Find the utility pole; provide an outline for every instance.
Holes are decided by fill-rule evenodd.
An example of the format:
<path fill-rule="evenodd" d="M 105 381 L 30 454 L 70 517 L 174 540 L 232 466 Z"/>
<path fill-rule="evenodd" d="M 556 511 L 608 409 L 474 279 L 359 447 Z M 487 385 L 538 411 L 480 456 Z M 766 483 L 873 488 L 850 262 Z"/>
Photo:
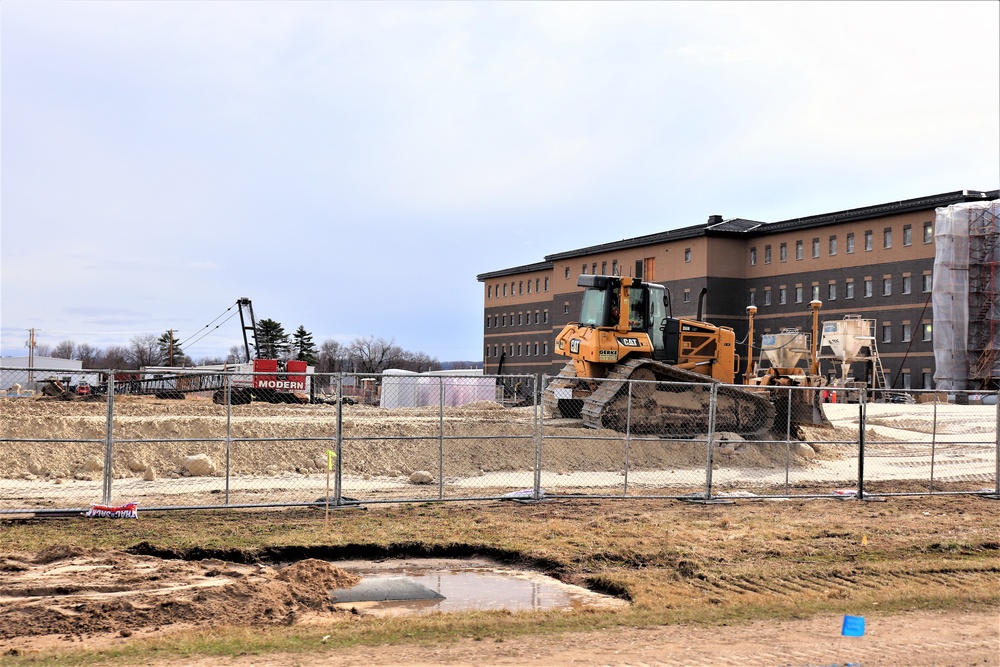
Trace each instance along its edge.
<path fill-rule="evenodd" d="M 168 365 L 169 367 L 173 367 L 173 356 L 174 339 L 173 335 L 174 331 L 173 329 L 168 329 L 169 342 Z"/>
<path fill-rule="evenodd" d="M 28 374 L 28 383 L 33 382 L 34 353 L 35 345 L 35 336 L 36 328 L 29 328 L 29 341 L 28 345 L 29 349 L 29 358 L 28 365 L 29 369 Z"/>

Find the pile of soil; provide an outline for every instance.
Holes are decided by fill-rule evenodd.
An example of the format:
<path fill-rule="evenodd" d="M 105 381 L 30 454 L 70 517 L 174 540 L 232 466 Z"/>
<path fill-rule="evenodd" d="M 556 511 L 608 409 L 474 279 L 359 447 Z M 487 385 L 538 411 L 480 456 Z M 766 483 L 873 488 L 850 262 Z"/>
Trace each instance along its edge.
<path fill-rule="evenodd" d="M 190 562 L 167 560 L 112 551 L 90 551 L 75 547 L 53 546 L 35 555 L 16 554 L 0 557 L 0 590 L 5 591 L 0 602 L 0 640 L 36 635 L 60 635 L 115 632 L 127 637 L 140 628 L 160 627 L 175 624 L 226 624 L 250 626 L 292 624 L 307 614 L 337 613 L 328 591 L 357 585 L 361 579 L 324 561 L 308 559 L 280 568 L 237 565 L 213 559 Z"/>
<path fill-rule="evenodd" d="M 116 397 L 114 405 L 112 474 L 117 478 L 136 478 L 151 470 L 158 477 L 185 476 L 184 458 L 204 453 L 214 462 L 214 475 L 223 476 L 227 430 L 233 440 L 229 450 L 232 475 L 325 474 L 327 448 L 333 448 L 337 432 L 337 406 L 253 404 L 233 407 L 231 416 L 207 397 L 190 395 L 183 400 L 161 400 L 150 397 Z M 346 475 L 406 477 L 414 470 L 436 470 L 441 447 L 448 475 L 469 476 L 498 471 L 531 470 L 534 464 L 535 408 L 505 408 L 494 402 L 484 401 L 440 410 L 436 407 L 385 409 L 361 405 L 344 406 L 342 460 Z M 6 443 L 0 453 L 0 478 L 68 478 L 98 480 L 102 475 L 108 418 L 106 404 L 35 399 L 0 399 L 0 438 L 38 440 Z M 585 428 L 578 421 L 554 426 L 558 422 L 546 421 L 546 437 L 543 443 L 543 468 L 559 472 L 617 471 L 623 468 L 625 448 L 621 433 Z M 704 440 L 693 439 L 688 441 L 632 440 L 627 458 L 633 470 L 658 470 L 704 466 L 707 454 Z M 783 467 L 787 453 L 785 444 L 743 443 L 738 437 L 719 443 L 716 456 L 749 467 Z M 815 453 L 793 450 L 793 464 L 804 465 Z"/>

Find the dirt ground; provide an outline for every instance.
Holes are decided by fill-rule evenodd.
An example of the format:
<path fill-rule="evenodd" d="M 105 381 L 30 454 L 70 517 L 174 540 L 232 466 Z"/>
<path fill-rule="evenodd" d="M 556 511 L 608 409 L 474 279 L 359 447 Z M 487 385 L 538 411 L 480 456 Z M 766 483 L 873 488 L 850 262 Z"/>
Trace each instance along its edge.
<path fill-rule="evenodd" d="M 218 624 L 302 625 L 352 622 L 352 613 L 335 609 L 326 591 L 355 585 L 357 578 L 326 562 L 309 559 L 281 568 L 242 565 L 211 559 L 189 562 L 71 548 L 53 548 L 34 555 L 8 555 L 0 559 L 0 654 L 29 656 L 44 649 L 115 648 L 135 639 L 162 637 L 176 631 Z M 253 656 L 235 655 L 225 662 L 233 666 L 330 665 L 554 665 L 773 666 L 862 665 L 866 666 L 1000 666 L 1000 609 L 996 612 L 913 612 L 868 616 L 863 637 L 841 637 L 841 617 L 824 616 L 802 620 L 782 620 L 712 628 L 684 625 L 513 638 L 505 641 L 466 639 L 439 645 L 359 647 L 309 654 Z M 218 658 L 204 658 L 183 664 L 213 667 Z M 167 659 L 153 664 L 180 664 Z"/>
<path fill-rule="evenodd" d="M 190 395 L 179 401 L 127 396 L 115 398 L 114 439 L 119 443 L 112 464 L 115 478 L 142 477 L 148 469 L 157 477 L 184 476 L 184 458 L 198 454 L 207 454 L 219 470 L 224 456 L 225 444 L 199 438 L 225 439 L 228 430 L 233 439 L 231 473 L 237 475 L 318 472 L 325 469 L 328 441 L 316 442 L 315 438 L 334 438 L 337 426 L 335 405 L 235 405 L 228 423 L 224 406 L 214 405 L 208 397 Z M 444 466 L 452 475 L 469 476 L 488 472 L 531 469 L 533 462 L 534 408 L 504 408 L 496 403 L 484 401 L 438 411 L 437 407 L 385 409 L 361 405 L 345 406 L 342 429 L 345 445 L 344 467 L 347 474 L 394 477 L 437 467 L 438 434 L 442 426 L 447 439 Z M 101 480 L 108 411 L 104 403 L 54 401 L 45 399 L 0 399 L 0 437 L 15 439 L 59 440 L 58 446 L 42 442 L 7 442 L 0 451 L 0 478 L 32 480 L 45 479 Z M 558 428 L 560 438 L 546 442 L 545 463 L 550 469 L 562 472 L 621 469 L 622 444 L 602 442 L 601 438 L 622 438 L 620 433 L 588 429 L 569 421 Z M 683 442 L 634 442 L 629 455 L 632 469 L 661 469 L 704 465 L 705 447 Z M 719 456 L 746 466 L 784 466 L 785 446 L 741 448 L 738 443 L 720 447 Z M 830 428 L 822 434 L 829 440 L 851 436 Z M 808 460 L 796 455 L 794 463 L 803 466 Z M 836 457 L 832 447 L 822 457 Z"/>

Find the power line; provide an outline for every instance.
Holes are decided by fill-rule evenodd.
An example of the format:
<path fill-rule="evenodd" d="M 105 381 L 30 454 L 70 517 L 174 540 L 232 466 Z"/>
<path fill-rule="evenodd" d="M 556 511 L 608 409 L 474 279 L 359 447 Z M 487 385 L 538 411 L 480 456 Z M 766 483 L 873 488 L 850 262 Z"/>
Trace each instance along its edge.
<path fill-rule="evenodd" d="M 234 304 L 221 313 L 202 328 L 190 336 L 185 340 L 180 342 L 179 345 L 183 347 L 195 338 L 198 337 L 198 341 L 205 336 L 203 335 L 199 337 L 200 333 L 206 329 L 210 328 L 212 324 L 224 316 L 235 307 L 239 304 L 234 302 Z M 213 330 L 217 328 L 223 323 L 235 315 L 233 312 L 224 322 L 220 322 Z"/>

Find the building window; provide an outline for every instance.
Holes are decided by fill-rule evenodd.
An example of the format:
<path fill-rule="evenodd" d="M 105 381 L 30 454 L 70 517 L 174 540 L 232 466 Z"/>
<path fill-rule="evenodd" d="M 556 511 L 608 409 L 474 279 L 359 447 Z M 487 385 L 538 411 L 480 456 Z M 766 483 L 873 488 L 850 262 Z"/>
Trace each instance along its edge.
<path fill-rule="evenodd" d="M 564 277 L 565 279 L 569 279 L 570 275 L 570 269 L 567 265 L 567 267 L 565 267 L 565 273 Z"/>
<path fill-rule="evenodd" d="M 519 281 L 518 288 L 518 294 L 520 295 L 524 293 L 524 291 L 523 280 Z"/>
<path fill-rule="evenodd" d="M 749 294 L 749 305 L 756 305 L 755 300 L 755 291 L 751 290 Z"/>
<path fill-rule="evenodd" d="M 523 315 L 522 313 L 518 313 L 518 324 L 519 326 L 523 325 Z"/>
<path fill-rule="evenodd" d="M 539 324 L 540 320 L 540 315 L 539 311 L 535 311 L 534 314 L 534 324 Z"/>
<path fill-rule="evenodd" d="M 911 389 L 911 373 L 907 370 L 901 371 L 901 379 L 902 389 L 906 390 Z"/>
<path fill-rule="evenodd" d="M 547 356 L 548 354 L 548 346 L 547 342 L 543 342 L 542 353 L 543 355 Z"/>
<path fill-rule="evenodd" d="M 765 288 L 764 293 L 764 306 L 771 306 L 771 291 L 769 288 Z"/>
<path fill-rule="evenodd" d="M 795 252 L 795 260 L 803 260 L 803 242 L 800 240 L 796 241 Z"/>
<path fill-rule="evenodd" d="M 813 301 L 818 301 L 820 296 L 820 285 L 813 285 L 811 290 L 812 294 L 811 296 Z"/>
<path fill-rule="evenodd" d="M 490 316 L 487 316 L 485 321 L 487 330 L 488 329 L 491 328 L 491 321 L 492 321 Z"/>
<path fill-rule="evenodd" d="M 847 234 L 846 241 L 846 252 L 851 255 L 854 251 L 854 233 L 852 232 Z"/>
<path fill-rule="evenodd" d="M 902 281 L 902 294 L 911 294 L 912 282 L 911 276 L 903 276 Z"/>
<path fill-rule="evenodd" d="M 772 259 L 771 245 L 766 245 L 764 251 L 764 260 L 765 264 L 770 264 Z"/>
<path fill-rule="evenodd" d="M 779 247 L 779 258 L 780 262 L 787 262 L 787 243 L 781 243 Z"/>
<path fill-rule="evenodd" d="M 592 274 L 596 275 L 597 273 L 597 262 L 594 262 L 592 265 Z"/>
<path fill-rule="evenodd" d="M 910 342 L 911 338 L 911 323 L 903 323 L 901 327 L 901 342 Z"/>
<path fill-rule="evenodd" d="M 795 286 L 795 303 L 802 303 L 803 299 L 803 287 L 799 286 Z"/>
<path fill-rule="evenodd" d="M 688 303 L 691 299 L 691 295 L 690 290 L 686 289 L 683 294 L 683 302 Z"/>
<path fill-rule="evenodd" d="M 601 275 L 607 275 L 607 262 L 602 260 L 601 265 Z"/>
<path fill-rule="evenodd" d="M 585 263 L 583 264 L 582 265 L 582 274 L 586 275 L 587 273 L 587 264 Z"/>
<path fill-rule="evenodd" d="M 548 323 L 549 319 L 547 310 L 543 310 L 543 323 Z"/>
<path fill-rule="evenodd" d="M 885 228 L 883 232 L 883 245 L 884 249 L 890 249 L 892 246 L 892 228 Z"/>
<path fill-rule="evenodd" d="M 854 285 L 853 281 L 848 281 L 845 285 L 845 299 L 854 299 Z"/>
<path fill-rule="evenodd" d="M 812 257 L 817 259 L 820 255 L 820 241 L 817 237 L 812 240 Z"/>
<path fill-rule="evenodd" d="M 522 354 L 522 345 L 523 344 L 519 343 L 517 345 L 517 356 L 521 356 Z"/>
<path fill-rule="evenodd" d="M 787 303 L 787 290 L 784 286 L 779 289 L 779 304 L 783 305 Z"/>
<path fill-rule="evenodd" d="M 498 356 L 498 349 L 497 345 L 494 345 L 493 348 L 493 356 L 496 357 Z"/>
<path fill-rule="evenodd" d="M 932 341 L 932 323 L 924 323 L 922 326 L 922 341 Z"/>
<path fill-rule="evenodd" d="M 568 302 L 564 302 L 564 314 L 569 314 L 569 304 Z"/>
<path fill-rule="evenodd" d="M 506 315 L 503 315 L 502 318 L 502 327 L 506 327 L 507 325 L 507 320 Z"/>
<path fill-rule="evenodd" d="M 756 265 L 757 261 L 757 251 L 755 247 L 750 248 L 750 265 L 752 266 Z"/>
<path fill-rule="evenodd" d="M 923 223 L 923 244 L 930 244 L 933 240 L 933 223 L 929 221 Z"/>
<path fill-rule="evenodd" d="M 922 374 L 922 389 L 933 389 L 933 374 L 929 371 L 924 371 Z"/>
<path fill-rule="evenodd" d="M 912 245 L 912 226 L 908 224 L 903 226 L 903 247 Z"/>
<path fill-rule="evenodd" d="M 549 290 L 549 279 L 547 276 L 544 280 L 544 289 L 547 293 Z M 568 276 L 568 268 L 567 270 L 567 278 Z"/>
<path fill-rule="evenodd" d="M 612 275 L 618 275 L 618 264 L 617 260 L 612 260 Z"/>
<path fill-rule="evenodd" d="M 892 339 L 891 332 L 891 323 L 885 322 L 882 326 L 882 332 L 881 343 L 886 344 L 891 343 Z"/>
<path fill-rule="evenodd" d="M 488 297 L 486 298 L 491 299 L 492 297 L 492 285 L 489 285 L 488 288 Z"/>
<path fill-rule="evenodd" d="M 873 233 L 870 229 L 864 232 L 864 248 L 866 252 L 872 251 L 873 247 Z"/>
<path fill-rule="evenodd" d="M 836 283 L 830 283 L 828 286 L 828 301 L 832 301 L 836 300 L 837 296 L 837 287 Z"/>
<path fill-rule="evenodd" d="M 507 295 L 507 285 L 505 282 L 503 285 L 503 296 L 506 297 Z"/>
<path fill-rule="evenodd" d="M 535 281 L 535 291 L 537 294 L 540 290 L 539 291 L 540 283 L 540 279 L 536 278 Z M 546 285 L 547 283 L 547 278 L 546 280 Z"/>
<path fill-rule="evenodd" d="M 688 264 L 691 260 L 691 249 L 687 247 L 684 251 L 684 261 Z"/>
<path fill-rule="evenodd" d="M 922 292 L 927 293 L 931 291 L 932 287 L 932 274 L 926 273 L 922 275 Z"/>
<path fill-rule="evenodd" d="M 539 355 L 539 351 L 538 344 L 536 341 L 534 344 L 534 356 L 538 356 Z"/>
<path fill-rule="evenodd" d="M 530 294 L 532 293 L 532 281 L 529 279 L 527 282 L 527 293 Z"/>
<path fill-rule="evenodd" d="M 882 281 L 882 296 L 890 296 L 892 292 L 892 281 L 891 277 L 885 277 Z"/>
<path fill-rule="evenodd" d="M 515 294 L 515 286 L 516 284 L 513 280 L 510 284 L 510 295 L 513 297 Z"/>
<path fill-rule="evenodd" d="M 834 257 L 837 253 L 837 236 L 830 236 L 829 241 L 829 255 Z"/>
<path fill-rule="evenodd" d="M 873 282 L 871 278 L 867 278 L 864 280 L 863 295 L 866 298 L 872 297 L 873 291 Z"/>
<path fill-rule="evenodd" d="M 497 328 L 498 324 L 498 319 L 497 315 L 494 315 L 493 318 L 493 328 Z"/>

